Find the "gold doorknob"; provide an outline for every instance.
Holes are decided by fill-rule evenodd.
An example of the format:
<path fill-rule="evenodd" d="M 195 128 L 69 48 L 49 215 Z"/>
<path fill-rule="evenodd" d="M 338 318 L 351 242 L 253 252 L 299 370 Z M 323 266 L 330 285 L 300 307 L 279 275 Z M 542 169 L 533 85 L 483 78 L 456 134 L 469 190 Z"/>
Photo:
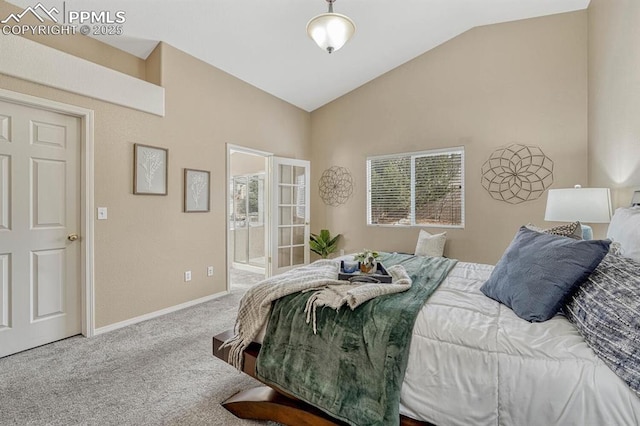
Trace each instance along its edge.
<path fill-rule="evenodd" d="M 68 240 L 73 242 L 74 241 L 78 240 L 79 237 L 78 234 L 72 233 L 67 236 Z"/>

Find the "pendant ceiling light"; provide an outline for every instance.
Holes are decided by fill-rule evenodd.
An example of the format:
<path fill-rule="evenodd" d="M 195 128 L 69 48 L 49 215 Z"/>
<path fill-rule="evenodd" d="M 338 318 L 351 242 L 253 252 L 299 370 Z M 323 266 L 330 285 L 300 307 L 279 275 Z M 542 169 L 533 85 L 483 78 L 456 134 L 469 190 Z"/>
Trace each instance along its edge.
<path fill-rule="evenodd" d="M 311 19 L 307 25 L 307 33 L 315 42 L 318 46 L 329 53 L 339 50 L 353 35 L 356 28 L 354 22 L 347 16 L 333 12 L 333 4 L 335 0 L 326 0 L 329 4 L 328 9 L 328 13 L 321 14 Z"/>

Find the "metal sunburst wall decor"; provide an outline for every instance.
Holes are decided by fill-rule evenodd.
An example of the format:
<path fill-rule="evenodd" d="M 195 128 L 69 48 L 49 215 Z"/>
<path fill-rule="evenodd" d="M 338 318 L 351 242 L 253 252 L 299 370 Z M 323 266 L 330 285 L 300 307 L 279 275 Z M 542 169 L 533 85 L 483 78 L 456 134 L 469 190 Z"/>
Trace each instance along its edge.
<path fill-rule="evenodd" d="M 539 198 L 553 182 L 553 161 L 538 147 L 513 144 L 505 148 L 496 149 L 482 167 L 482 185 L 494 199 L 512 204 L 517 204 Z"/>
<path fill-rule="evenodd" d="M 332 206 L 337 206 L 345 203 L 351 196 L 353 192 L 353 181 L 351 173 L 346 168 L 338 166 L 332 166 L 323 172 L 319 182 L 320 195 L 325 204 Z"/>

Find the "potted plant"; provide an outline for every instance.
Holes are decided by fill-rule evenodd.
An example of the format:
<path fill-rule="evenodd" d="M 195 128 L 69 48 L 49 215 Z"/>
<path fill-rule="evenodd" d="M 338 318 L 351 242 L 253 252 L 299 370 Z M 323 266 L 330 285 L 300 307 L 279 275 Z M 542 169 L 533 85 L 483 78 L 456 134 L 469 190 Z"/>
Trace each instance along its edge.
<path fill-rule="evenodd" d="M 377 258 L 379 257 L 379 253 L 375 251 L 367 249 L 364 249 L 363 251 L 354 255 L 354 260 L 360 262 L 360 268 L 361 272 L 366 273 L 375 273 L 377 268 Z"/>
<path fill-rule="evenodd" d="M 320 255 L 324 259 L 328 257 L 328 255 L 336 251 L 338 241 L 341 235 L 339 234 L 332 238 L 329 230 L 324 229 L 318 234 L 310 233 L 310 247 L 311 251 Z"/>

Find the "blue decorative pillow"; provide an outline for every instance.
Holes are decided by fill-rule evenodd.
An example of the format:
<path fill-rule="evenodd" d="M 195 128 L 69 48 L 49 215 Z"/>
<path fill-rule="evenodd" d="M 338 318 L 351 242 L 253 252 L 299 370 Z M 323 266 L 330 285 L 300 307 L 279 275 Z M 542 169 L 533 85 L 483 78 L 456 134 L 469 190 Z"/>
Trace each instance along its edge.
<path fill-rule="evenodd" d="M 585 281 L 596 268 L 608 252 L 610 240 L 595 240 L 581 241 L 561 236 L 539 233 L 522 226 L 489 277 L 480 289 L 485 295 L 511 308 L 519 317 L 532 322 L 541 322 L 552 318 L 561 308 L 564 300 L 578 286 Z"/>

